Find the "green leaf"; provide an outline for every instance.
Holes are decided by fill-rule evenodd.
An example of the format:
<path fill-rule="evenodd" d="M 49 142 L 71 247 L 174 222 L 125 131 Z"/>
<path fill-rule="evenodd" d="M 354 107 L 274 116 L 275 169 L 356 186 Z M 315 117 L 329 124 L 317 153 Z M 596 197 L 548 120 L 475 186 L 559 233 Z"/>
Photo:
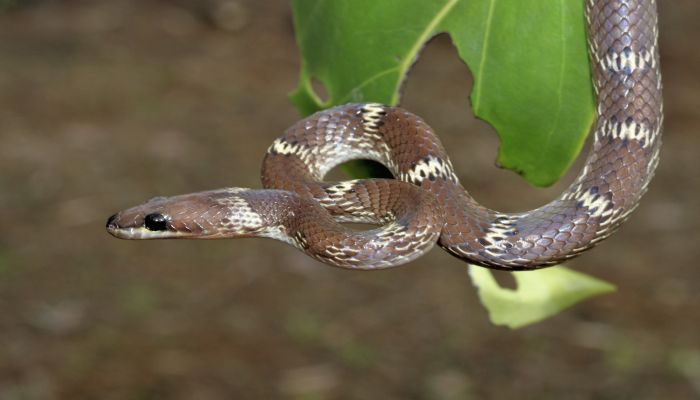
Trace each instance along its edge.
<path fill-rule="evenodd" d="M 497 325 L 504 325 L 514 329 L 522 327 L 545 319 L 587 298 L 615 291 L 615 286 L 606 282 L 560 266 L 553 267 L 536 271 L 525 271 L 513 273 L 518 286 L 515 290 L 500 287 L 489 270 L 476 266 L 470 266 L 469 273 L 473 283 L 478 289 L 480 300 L 488 310 L 491 321 Z"/>
<path fill-rule="evenodd" d="M 587 55 L 582 0 L 542 1 L 537 0 L 291 0 L 302 64 L 299 86 L 290 96 L 300 112 L 306 115 L 324 108 L 349 102 L 375 102 L 399 104 L 400 88 L 426 42 L 438 33 L 446 32 L 450 35 L 461 57 L 471 69 L 474 81 L 471 99 L 473 113 L 493 125 L 501 139 L 498 161 L 501 166 L 520 172 L 531 184 L 549 186 L 563 175 L 580 151 L 594 117 L 594 103 Z M 519 289 L 515 291 L 499 288 L 488 270 L 472 267 L 471 276 L 494 322 L 515 328 L 541 320 L 587 297 L 613 290 L 613 285 L 560 267 L 534 272 L 516 273 Z M 323 100 L 313 89 L 314 80 L 323 85 L 328 97 Z M 351 169 L 355 175 L 366 176 L 367 172 L 355 164 Z"/>
<path fill-rule="evenodd" d="M 299 86 L 290 96 L 303 115 L 337 104 L 372 101 L 393 104 L 399 103 L 401 85 L 424 45 L 434 35 L 445 31 L 450 35 L 461 57 L 471 68 L 475 81 L 471 96 L 473 113 L 494 126 L 502 140 L 498 160 L 503 167 L 517 171 L 533 184 L 543 186 L 552 184 L 565 172 L 581 149 L 594 115 L 594 107 L 586 49 L 582 0 L 545 1 L 539 0 L 292 0 L 294 19 L 302 60 Z M 329 99 L 322 100 L 312 89 L 314 78 L 325 86 Z"/>

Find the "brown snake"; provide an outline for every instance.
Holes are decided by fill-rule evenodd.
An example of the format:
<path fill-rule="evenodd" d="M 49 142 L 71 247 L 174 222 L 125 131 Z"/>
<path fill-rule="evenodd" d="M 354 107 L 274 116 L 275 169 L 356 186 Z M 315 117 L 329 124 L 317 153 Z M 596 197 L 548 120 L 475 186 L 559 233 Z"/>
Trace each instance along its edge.
<path fill-rule="evenodd" d="M 552 265 L 575 256 L 612 234 L 636 207 L 658 164 L 663 116 L 658 49 L 656 0 L 586 0 L 586 14 L 593 82 L 598 101 L 593 147 L 579 176 L 561 196 L 543 207 L 525 213 L 503 214 L 480 206 L 461 186 L 443 146 L 424 120 L 402 109 L 375 104 L 350 104 L 319 112 L 295 124 L 270 146 L 262 167 L 263 190 L 230 188 L 156 199 L 113 215 L 107 222 L 107 230 L 116 237 L 128 239 L 269 237 L 287 242 L 319 261 L 340 267 L 370 269 L 396 266 L 412 260 L 429 250 L 435 242 L 455 256 L 475 265 L 513 270 L 530 269 Z M 383 163 L 397 179 L 370 179 L 329 183 L 321 180 L 333 166 L 352 159 L 370 159 Z M 363 222 L 383 225 L 375 229 L 360 232 L 343 226 L 341 222 Z"/>

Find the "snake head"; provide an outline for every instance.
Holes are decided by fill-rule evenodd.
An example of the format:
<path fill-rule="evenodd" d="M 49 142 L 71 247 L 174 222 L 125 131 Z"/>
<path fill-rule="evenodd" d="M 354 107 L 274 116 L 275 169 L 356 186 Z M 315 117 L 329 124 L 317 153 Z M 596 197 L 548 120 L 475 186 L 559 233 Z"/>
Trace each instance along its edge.
<path fill-rule="evenodd" d="M 261 217 L 251 209 L 246 199 L 246 194 L 251 189 L 235 188 L 229 188 L 170 197 L 156 197 L 143 204 L 118 212 L 109 218 L 106 225 L 107 231 L 117 238 L 128 239 L 196 238 L 201 239 L 253 236 L 261 230 L 263 223 Z"/>

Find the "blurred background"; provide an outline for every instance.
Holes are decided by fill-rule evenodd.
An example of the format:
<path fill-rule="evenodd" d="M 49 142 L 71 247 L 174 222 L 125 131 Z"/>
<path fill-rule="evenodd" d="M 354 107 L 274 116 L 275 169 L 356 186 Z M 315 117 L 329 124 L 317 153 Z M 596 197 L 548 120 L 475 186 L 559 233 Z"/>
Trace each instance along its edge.
<path fill-rule="evenodd" d="M 660 0 L 663 66 L 665 77 L 666 117 L 665 145 L 657 177 L 638 211 L 618 234 L 568 266 L 617 284 L 618 292 L 582 303 L 547 321 L 516 331 L 491 325 L 467 276 L 465 265 L 438 248 L 404 268 L 362 274 L 326 267 L 281 243 L 266 240 L 129 242 L 113 239 L 103 227 L 110 214 L 153 197 L 230 186 L 259 187 L 259 167 L 265 150 L 276 136 L 300 117 L 285 96 L 295 87 L 299 64 L 288 1 L 195 0 L 0 0 L 0 399 L 610 399 L 700 399 L 700 156 L 700 50 L 700 3 L 695 0 Z M 516 175 L 493 167 L 499 141 L 489 126 L 471 118 L 468 99 L 471 77 L 447 38 L 441 36 L 429 44 L 405 86 L 403 105 L 425 118 L 443 138 L 464 185 L 485 205 L 505 211 L 525 210 L 546 203 L 570 183 L 579 166 L 551 189 L 534 189 Z"/>

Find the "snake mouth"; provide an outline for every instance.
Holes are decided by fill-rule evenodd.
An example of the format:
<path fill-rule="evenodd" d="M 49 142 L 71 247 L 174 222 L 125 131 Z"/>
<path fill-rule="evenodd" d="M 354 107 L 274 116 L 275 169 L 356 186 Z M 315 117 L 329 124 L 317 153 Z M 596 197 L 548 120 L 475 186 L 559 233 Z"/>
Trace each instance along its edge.
<path fill-rule="evenodd" d="M 113 225 L 107 224 L 107 232 L 116 238 L 129 240 L 158 239 L 180 238 L 188 236 L 186 233 L 171 231 L 159 232 L 155 232 L 142 227 L 121 227 L 111 224 Z"/>

